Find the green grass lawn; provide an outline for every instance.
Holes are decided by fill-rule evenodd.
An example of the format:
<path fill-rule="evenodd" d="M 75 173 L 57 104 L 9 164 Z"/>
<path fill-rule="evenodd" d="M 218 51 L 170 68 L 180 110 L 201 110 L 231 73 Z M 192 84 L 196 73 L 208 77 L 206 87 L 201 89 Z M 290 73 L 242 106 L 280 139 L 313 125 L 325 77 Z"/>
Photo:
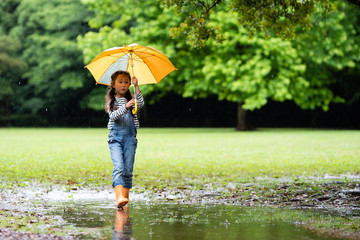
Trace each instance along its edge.
<path fill-rule="evenodd" d="M 244 132 L 237 132 L 232 129 L 152 129 L 144 128 L 138 131 L 138 146 L 134 171 L 135 177 L 133 186 L 154 187 L 160 188 L 164 185 L 182 187 L 189 185 L 202 185 L 206 183 L 242 182 L 251 180 L 257 177 L 290 178 L 313 176 L 352 174 L 356 175 L 360 173 L 360 131 L 341 130 L 270 129 L 260 129 L 256 131 Z M 66 184 L 68 183 L 98 185 L 111 184 L 111 177 L 112 165 L 107 144 L 107 129 L 33 128 L 2 128 L 0 132 L 0 178 L 7 183 L 15 183 L 20 184 L 25 181 L 31 181 Z"/>

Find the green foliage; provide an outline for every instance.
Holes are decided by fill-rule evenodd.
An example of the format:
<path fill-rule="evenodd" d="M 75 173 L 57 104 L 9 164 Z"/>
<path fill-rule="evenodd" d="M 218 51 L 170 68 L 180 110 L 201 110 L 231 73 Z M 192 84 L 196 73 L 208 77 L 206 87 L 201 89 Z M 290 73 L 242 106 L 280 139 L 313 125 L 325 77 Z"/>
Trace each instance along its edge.
<path fill-rule="evenodd" d="M 190 1 L 176 0 L 161 0 L 166 7 L 174 7 L 176 13 L 180 15 L 184 19 L 178 27 L 172 28 L 171 32 L 173 37 L 178 37 L 183 34 L 187 37 L 188 43 L 195 48 L 203 47 L 208 39 L 217 38 L 221 43 L 222 38 L 221 34 L 227 32 L 223 29 L 213 27 L 210 23 L 211 15 L 224 9 L 228 12 L 234 13 L 237 17 L 238 23 L 246 29 L 250 37 L 254 37 L 256 32 L 265 32 L 268 37 L 280 37 L 284 39 L 294 39 L 295 35 L 295 29 L 299 25 L 306 29 L 310 29 L 312 25 L 310 20 L 311 15 L 319 8 L 324 13 L 328 13 L 334 10 L 334 5 L 328 0 L 289 1 L 266 0 L 258 1 L 230 0 L 194 0 Z"/>
<path fill-rule="evenodd" d="M 219 33 L 222 29 L 211 26 L 212 25 L 208 24 L 209 20 L 209 16 L 211 12 L 210 7 L 205 6 L 203 0 L 195 6 L 189 8 L 187 4 L 181 11 L 179 5 L 176 5 L 177 11 L 186 16 L 187 16 L 184 21 L 180 23 L 179 27 L 173 27 L 169 30 L 172 37 L 179 37 L 185 35 L 188 43 L 196 48 L 204 46 L 206 40 L 210 38 L 215 39 L 220 43 L 223 39 L 222 35 Z M 205 9 L 201 16 L 198 15 L 197 10 L 200 5 Z"/>
<path fill-rule="evenodd" d="M 320 107 L 326 111 L 332 102 L 343 102 L 342 98 L 334 94 L 330 87 L 337 82 L 339 72 L 356 66 L 360 56 L 358 32 L 356 23 L 358 16 L 349 5 L 339 2 L 337 11 L 325 17 L 320 10 L 315 13 L 314 18 L 319 24 L 309 31 L 299 31 L 297 40 L 290 42 L 284 41 L 279 38 L 268 39 L 264 34 L 257 34 L 251 39 L 247 38 L 245 30 L 237 24 L 231 13 L 219 11 L 213 14 L 209 22 L 213 26 L 223 29 L 225 41 L 218 43 L 211 39 L 203 48 L 210 48 L 209 52 L 216 53 L 207 55 L 203 60 L 202 77 L 196 77 L 191 83 L 187 82 L 185 96 L 207 97 L 212 94 L 219 95 L 218 99 L 244 103 L 243 108 L 251 110 L 261 107 L 267 103 L 267 99 L 272 99 L 276 101 L 294 100 L 296 104 L 305 109 L 313 109 Z"/>
<path fill-rule="evenodd" d="M 16 9 L 21 1 L 22 0 L 2 0 L 0 3 L 0 34 L 7 34 L 12 27 L 16 24 L 17 20 L 17 16 L 15 13 Z"/>
<path fill-rule="evenodd" d="M 0 37 L 0 85 L 1 83 L 0 92 L 0 111 L 4 117 L 9 115 L 11 111 L 10 109 L 15 97 L 17 90 L 18 83 L 20 78 L 20 74 L 27 70 L 27 64 L 19 58 L 18 53 L 21 48 L 21 44 L 19 39 L 4 35 Z"/>
<path fill-rule="evenodd" d="M 20 59 L 20 53 L 22 46 L 19 38 L 9 35 L 9 32 L 12 27 L 16 25 L 17 17 L 15 12 L 18 5 L 20 1 L 14 0 L 5 0 L 0 3 L 0 85 L 1 83 L 0 92 L 0 113 L 1 117 L 8 118 L 12 111 L 12 108 L 15 104 L 16 100 L 15 96 L 17 92 L 17 87 L 21 79 L 21 74 L 26 71 L 28 66 L 25 62 Z"/>
<path fill-rule="evenodd" d="M 76 88 L 83 87 L 83 83 L 85 80 L 82 73 L 79 71 L 74 72 L 74 62 L 80 63 L 82 60 L 82 51 L 77 46 L 75 41 L 48 35 L 43 35 L 33 34 L 28 37 L 28 46 L 24 51 L 23 56 L 28 62 L 33 67 L 24 75 L 29 78 L 29 83 L 37 87 L 37 91 L 41 92 L 44 91 L 54 84 L 62 86 L 66 88 Z M 69 75 L 78 76 L 77 78 L 68 78 Z M 55 81 L 50 80 L 55 78 L 60 80 Z M 43 49 L 40 51 L 37 49 Z"/>
<path fill-rule="evenodd" d="M 224 12 L 218 12 L 212 16 L 210 23 L 221 28 L 226 32 L 224 41 L 220 44 L 216 44 L 211 41 L 208 44 L 209 51 L 214 53 L 206 56 L 203 61 L 202 76 L 194 79 L 186 85 L 185 96 L 207 97 L 209 95 L 218 95 L 220 100 L 226 100 L 234 102 L 244 102 L 243 108 L 252 110 L 261 107 L 267 103 L 267 99 L 272 99 L 276 101 L 292 100 L 298 91 L 303 91 L 307 88 L 308 82 L 301 76 L 306 68 L 295 50 L 290 43 L 278 38 L 269 39 L 259 36 L 249 39 L 242 28 L 238 26 L 237 22 L 230 13 Z"/>
<path fill-rule="evenodd" d="M 81 105 L 83 109 L 90 109 L 97 110 L 99 111 L 104 110 L 105 100 L 105 86 L 101 85 L 97 86 L 95 86 L 90 93 L 86 96 L 84 98 L 81 102 Z"/>
<path fill-rule="evenodd" d="M 23 76 L 25 85 L 23 88 L 23 93 L 19 98 L 19 102 L 24 102 L 17 108 L 19 113 L 24 113 L 28 112 L 32 114 L 49 113 L 54 116 L 64 109 L 64 105 L 68 101 L 72 101 L 68 93 L 78 94 L 82 92 L 85 85 L 87 73 L 83 69 L 83 58 L 82 51 L 78 46 L 76 42 L 77 35 L 85 32 L 89 29 L 84 22 L 88 15 L 88 11 L 79 1 L 65 0 L 45 1 L 47 0 L 23 0 L 16 9 L 17 19 L 17 24 L 11 28 L 10 34 L 22 40 L 22 59 L 28 64 L 29 68 Z"/>
<path fill-rule="evenodd" d="M 55 35 L 60 35 L 67 39 L 72 39 L 88 29 L 84 24 L 85 18 L 87 17 L 88 13 L 87 9 L 81 4 L 80 0 L 73 1 L 71 0 L 55 0 L 51 1 L 41 0 L 23 0 L 17 9 L 18 15 L 18 24 L 17 28 L 19 28 L 24 37 L 33 33 L 45 33 Z"/>
<path fill-rule="evenodd" d="M 320 11 L 315 12 L 313 17 L 315 24 L 313 28 L 309 31 L 299 31 L 296 38 L 293 43 L 303 61 L 307 67 L 304 77 L 308 80 L 310 87 L 309 91 L 301 93 L 300 100 L 298 97 L 294 99 L 297 104 L 303 108 L 310 109 L 314 109 L 321 106 L 325 111 L 329 109 L 330 102 L 344 102 L 343 98 L 335 95 L 329 86 L 336 84 L 345 86 L 352 79 L 343 79 L 339 76 L 347 74 L 350 69 L 357 67 L 360 61 L 360 45 L 358 21 L 359 17 L 358 10 L 351 5 L 339 1 L 334 3 L 337 7 L 336 11 L 326 16 Z"/>
<path fill-rule="evenodd" d="M 0 36 L 0 75 L 2 75 L 10 72 L 14 74 L 15 73 L 19 71 L 23 71 L 26 70 L 26 64 L 15 56 L 18 53 L 21 48 L 21 43 L 18 38 L 14 38 L 4 35 L 5 36 Z"/>

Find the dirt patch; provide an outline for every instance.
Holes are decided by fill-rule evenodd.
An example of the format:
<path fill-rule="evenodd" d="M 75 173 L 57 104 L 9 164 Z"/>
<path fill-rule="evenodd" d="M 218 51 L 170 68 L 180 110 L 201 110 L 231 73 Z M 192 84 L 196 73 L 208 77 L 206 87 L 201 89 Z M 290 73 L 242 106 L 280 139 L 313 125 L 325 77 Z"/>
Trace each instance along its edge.
<path fill-rule="evenodd" d="M 42 234 L 26 233 L 14 231 L 10 229 L 0 229 L 0 239 L 4 239 L 9 240 L 13 239 L 16 240 L 20 239 L 25 240 L 50 240 L 48 239 L 55 240 L 72 240 L 79 239 L 74 237 L 68 236 L 64 236 L 64 237 L 53 235 L 55 234 Z"/>
<path fill-rule="evenodd" d="M 216 187 L 212 184 L 205 185 L 199 189 L 186 188 L 170 189 L 166 188 L 160 189 L 153 188 L 143 192 L 151 198 L 161 201 L 176 201 L 180 203 L 199 203 L 228 204 L 246 206 L 287 206 L 295 208 L 337 208 L 353 210 L 360 209 L 360 191 L 358 182 L 350 182 L 335 181 L 326 183 L 306 182 L 274 183 L 272 184 L 250 183 L 228 183 L 226 186 Z"/>

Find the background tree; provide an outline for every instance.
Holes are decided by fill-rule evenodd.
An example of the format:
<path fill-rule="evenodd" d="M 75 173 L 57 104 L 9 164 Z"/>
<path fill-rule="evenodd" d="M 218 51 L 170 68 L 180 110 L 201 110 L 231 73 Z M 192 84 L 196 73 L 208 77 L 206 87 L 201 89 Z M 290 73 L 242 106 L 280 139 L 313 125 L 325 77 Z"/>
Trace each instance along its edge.
<path fill-rule="evenodd" d="M 238 102 L 238 130 L 247 129 L 244 110 L 252 110 L 264 106 L 268 99 L 281 102 L 291 100 L 304 109 L 314 109 L 319 106 L 326 112 L 329 108 L 329 104 L 334 103 L 344 102 L 344 98 L 334 93 L 334 84 L 347 84 L 339 76 L 341 71 L 351 69 L 358 65 L 360 53 L 359 44 L 359 31 L 358 27 L 359 15 L 358 11 L 344 2 L 335 2 L 337 6 L 337 11 L 325 17 L 320 10 L 316 12 L 313 21 L 319 23 L 310 31 L 299 31 L 297 40 L 290 42 L 286 42 L 276 38 L 268 39 L 261 34 L 257 34 L 250 40 L 242 28 L 238 26 L 230 14 L 225 11 L 214 13 L 209 22 L 212 26 L 223 29 L 225 33 L 225 40 L 217 45 L 212 39 L 206 44 L 212 47 L 214 54 L 209 55 L 205 58 L 203 71 L 204 76 L 201 81 L 188 85 L 186 95 L 200 95 L 216 94 L 222 99 Z"/>
<path fill-rule="evenodd" d="M 220 100 L 225 100 L 238 103 L 237 118 L 237 130 L 245 130 L 249 129 L 246 120 L 246 114 L 245 110 L 252 110 L 260 108 L 266 104 L 269 98 L 277 101 L 292 100 L 300 92 L 306 91 L 308 83 L 302 76 L 306 68 L 296 50 L 292 47 L 290 42 L 285 41 L 278 38 L 267 39 L 260 35 L 250 39 L 246 36 L 246 32 L 237 23 L 230 13 L 224 12 L 218 12 L 212 16 L 211 22 L 214 26 L 221 27 L 226 33 L 226 39 L 220 44 L 215 44 L 211 39 L 207 44 L 213 54 L 207 55 L 202 62 L 202 76 L 194 79 L 191 83 L 186 85 L 185 96 L 206 97 L 210 95 L 217 95 Z"/>
<path fill-rule="evenodd" d="M 27 68 L 27 64 L 18 58 L 17 54 L 21 47 L 20 41 L 16 38 L 12 38 L 8 36 L 0 36 L 0 82 L 1 86 L 0 91 L 0 110 L 2 118 L 2 121 L 9 120 L 10 113 L 14 110 L 11 109 L 15 106 L 16 93 L 18 93 L 17 89 L 19 85 L 18 83 L 21 77 L 21 73 L 25 72 Z"/>
<path fill-rule="evenodd" d="M 298 51 L 303 61 L 307 66 L 305 77 L 314 89 L 311 92 L 307 91 L 307 101 L 297 102 L 297 104 L 304 108 L 314 109 L 321 106 L 326 112 L 328 109 L 328 104 L 333 101 L 338 102 L 344 102 L 344 98 L 334 96 L 334 86 L 343 84 L 352 79 L 342 79 L 341 75 L 347 74 L 346 71 L 351 71 L 359 65 L 360 57 L 360 26 L 359 28 L 360 13 L 358 9 L 347 3 L 342 1 L 334 1 L 337 10 L 325 16 L 319 11 L 314 13 L 313 20 L 315 26 L 309 31 L 298 30 L 297 37 L 292 43 Z M 322 99 L 327 104 L 324 104 L 316 99 Z"/>
<path fill-rule="evenodd" d="M 16 105 L 16 97 L 19 84 L 18 84 L 21 79 L 21 74 L 27 70 L 27 64 L 20 59 L 20 51 L 22 46 L 19 39 L 8 35 L 11 28 L 15 26 L 17 21 L 16 9 L 20 2 L 20 0 L 15 1 L 9 0 L 5 0 L 0 3 L 0 82 L 1 86 L 0 91 L 0 122 L 9 121 Z"/>
<path fill-rule="evenodd" d="M 25 72 L 21 83 L 22 93 L 20 97 L 23 103 L 18 110 L 18 113 L 45 117 L 50 116 L 50 121 L 55 122 L 57 118 L 64 118 L 65 115 L 70 117 L 75 111 L 78 104 L 79 95 L 86 91 L 85 85 L 87 73 L 83 69 L 83 61 L 82 50 L 77 47 L 76 40 L 77 35 L 85 32 L 89 29 L 85 20 L 89 12 L 79 1 L 67 0 L 55 0 L 51 1 L 41 0 L 22 0 L 16 9 L 17 19 L 17 25 L 10 30 L 10 35 L 22 40 L 23 48 L 21 55 L 24 61 L 29 65 L 29 69 Z"/>

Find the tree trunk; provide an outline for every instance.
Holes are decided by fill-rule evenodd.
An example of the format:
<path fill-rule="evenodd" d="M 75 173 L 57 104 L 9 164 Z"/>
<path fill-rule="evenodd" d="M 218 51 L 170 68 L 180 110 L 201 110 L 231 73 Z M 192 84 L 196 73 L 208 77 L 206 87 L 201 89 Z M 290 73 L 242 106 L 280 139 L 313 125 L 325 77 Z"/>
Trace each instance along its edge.
<path fill-rule="evenodd" d="M 237 112 L 237 125 L 236 130 L 239 131 L 244 131 L 249 130 L 249 126 L 248 126 L 246 117 L 247 115 L 247 111 L 243 109 L 243 103 L 241 102 L 238 103 Z"/>
<path fill-rule="evenodd" d="M 4 117 L 9 117 L 10 115 L 10 107 L 11 101 L 10 97 L 6 96 L 5 95 L 4 108 Z"/>

